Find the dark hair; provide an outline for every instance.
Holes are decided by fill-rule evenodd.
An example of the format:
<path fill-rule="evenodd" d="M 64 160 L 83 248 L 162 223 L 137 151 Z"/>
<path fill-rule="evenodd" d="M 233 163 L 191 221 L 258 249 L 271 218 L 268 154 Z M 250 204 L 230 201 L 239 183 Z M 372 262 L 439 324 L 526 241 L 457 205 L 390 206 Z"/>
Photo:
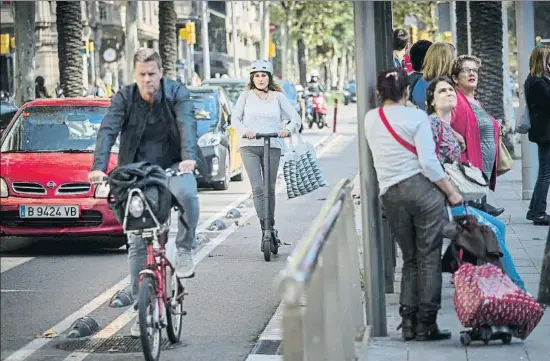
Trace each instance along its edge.
<path fill-rule="evenodd" d="M 452 81 L 452 80 L 445 76 L 441 76 L 432 80 L 432 81 L 426 90 L 426 111 L 428 115 L 432 114 L 436 111 L 434 106 L 432 104 L 433 101 L 435 96 L 435 90 L 437 86 L 437 84 L 441 82 L 445 82 L 452 86 L 454 89 L 454 85 Z"/>
<path fill-rule="evenodd" d="M 423 67 L 424 59 L 429 48 L 433 43 L 428 40 L 420 40 L 413 44 L 409 52 L 411 64 L 413 69 L 418 72 L 421 72 Z"/>
<path fill-rule="evenodd" d="M 393 50 L 397 50 L 398 51 L 402 50 L 406 47 L 408 43 L 410 38 L 408 33 L 406 30 L 402 29 L 395 29 L 393 32 Z"/>
<path fill-rule="evenodd" d="M 267 88 L 267 89 L 272 91 L 283 92 L 283 90 L 279 84 L 273 79 L 273 77 L 270 73 L 266 72 L 269 78 L 269 82 Z M 256 89 L 256 88 L 253 81 L 255 72 L 250 74 L 249 82 L 246 87 L 247 90 L 252 90 Z"/>
<path fill-rule="evenodd" d="M 409 78 L 407 72 L 401 68 L 393 68 L 381 71 L 378 75 L 377 80 L 377 88 L 378 94 L 382 102 L 389 100 L 396 102 L 400 101 L 405 97 L 405 93 L 409 85 Z"/>

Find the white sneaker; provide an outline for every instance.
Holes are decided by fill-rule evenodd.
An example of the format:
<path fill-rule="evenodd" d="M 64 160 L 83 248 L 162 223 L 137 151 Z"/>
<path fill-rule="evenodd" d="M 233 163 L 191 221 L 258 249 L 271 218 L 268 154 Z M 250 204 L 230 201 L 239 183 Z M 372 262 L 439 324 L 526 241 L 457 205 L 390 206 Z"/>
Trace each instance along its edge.
<path fill-rule="evenodd" d="M 193 259 L 191 250 L 182 249 L 178 249 L 176 267 L 176 273 L 179 278 L 190 278 L 194 277 L 195 271 L 195 267 Z"/>
<path fill-rule="evenodd" d="M 140 330 L 139 317 L 136 317 L 136 319 L 134 323 L 131 327 L 130 329 L 130 333 L 132 337 L 140 337 Z"/>

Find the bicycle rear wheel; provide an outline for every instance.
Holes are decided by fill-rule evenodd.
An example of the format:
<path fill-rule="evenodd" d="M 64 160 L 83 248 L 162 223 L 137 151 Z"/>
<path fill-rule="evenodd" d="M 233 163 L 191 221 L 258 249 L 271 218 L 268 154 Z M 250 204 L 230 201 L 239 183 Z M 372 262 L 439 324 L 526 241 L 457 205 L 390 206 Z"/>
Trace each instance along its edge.
<path fill-rule="evenodd" d="M 156 294 L 156 285 L 154 280 L 150 277 L 144 277 L 141 282 L 138 297 L 138 314 L 140 326 L 140 337 L 143 351 L 146 361 L 158 361 L 160 356 L 161 348 L 161 334 L 158 305 Z"/>
<path fill-rule="evenodd" d="M 166 280 L 167 283 L 172 281 L 172 295 L 168 295 L 170 296 L 168 303 L 165 308 L 166 309 L 167 325 L 166 329 L 168 338 L 171 343 L 176 343 L 180 340 L 182 331 L 183 319 L 183 301 L 181 298 L 178 302 L 174 301 L 183 291 L 180 286 L 181 285 L 174 274 L 171 278 Z"/>

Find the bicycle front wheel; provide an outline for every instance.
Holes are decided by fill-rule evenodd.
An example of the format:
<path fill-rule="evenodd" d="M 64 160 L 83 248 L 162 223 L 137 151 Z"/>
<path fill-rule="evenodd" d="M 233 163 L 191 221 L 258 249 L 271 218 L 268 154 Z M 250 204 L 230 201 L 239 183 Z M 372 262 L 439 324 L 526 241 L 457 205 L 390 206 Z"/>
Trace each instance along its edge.
<path fill-rule="evenodd" d="M 145 277 L 141 282 L 138 297 L 138 313 L 140 328 L 140 337 L 143 351 L 146 361 L 158 361 L 160 356 L 161 348 L 161 332 L 159 316 L 158 303 L 156 297 L 156 285 L 154 280 L 149 277 Z"/>

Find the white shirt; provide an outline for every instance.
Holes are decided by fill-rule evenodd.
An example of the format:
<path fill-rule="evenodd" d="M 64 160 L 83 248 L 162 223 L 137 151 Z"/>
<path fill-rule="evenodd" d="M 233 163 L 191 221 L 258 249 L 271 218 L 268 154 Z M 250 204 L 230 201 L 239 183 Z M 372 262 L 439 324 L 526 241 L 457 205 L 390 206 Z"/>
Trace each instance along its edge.
<path fill-rule="evenodd" d="M 257 133 L 276 133 L 284 128 L 294 133 L 300 128 L 301 120 L 297 112 L 282 92 L 272 92 L 269 99 L 264 100 L 259 98 L 254 92 L 246 90 L 240 95 L 234 108 L 232 114 L 232 124 L 239 135 L 239 146 L 263 146 L 263 139 L 243 139 L 242 137 L 249 129 Z M 274 137 L 271 141 L 271 148 L 285 148 L 284 142 L 280 139 Z M 289 119 L 291 124 L 285 125 L 283 121 Z"/>
<path fill-rule="evenodd" d="M 397 142 L 384 125 L 378 113 L 379 108 L 372 109 L 365 116 L 365 134 L 372 153 L 380 190 L 381 196 L 392 186 L 421 172 L 433 182 L 439 181 L 445 177 L 445 173 L 435 153 L 435 144 L 429 119 L 425 112 L 415 108 L 398 105 L 391 105 L 383 108 L 389 123 L 395 132 L 403 139 L 415 147 L 418 155 L 414 154 Z"/>

